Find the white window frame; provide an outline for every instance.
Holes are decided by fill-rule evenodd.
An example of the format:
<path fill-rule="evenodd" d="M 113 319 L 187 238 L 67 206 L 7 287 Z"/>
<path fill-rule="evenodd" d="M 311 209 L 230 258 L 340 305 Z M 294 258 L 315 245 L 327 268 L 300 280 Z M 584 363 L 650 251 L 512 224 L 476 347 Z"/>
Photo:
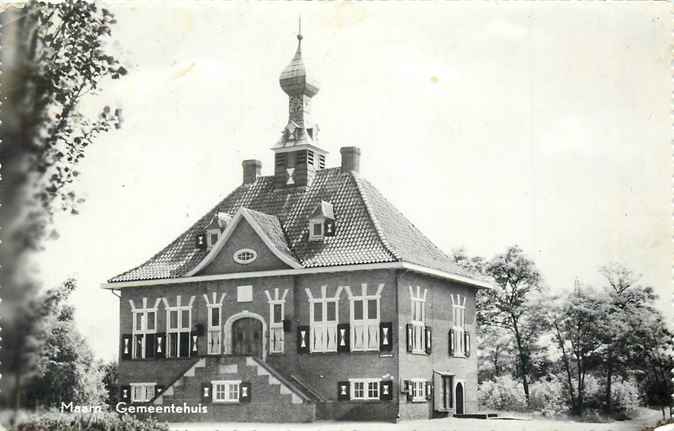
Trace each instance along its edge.
<path fill-rule="evenodd" d="M 363 401 L 380 400 L 380 379 L 376 378 L 355 378 L 349 379 L 350 385 L 350 400 L 357 401 Z M 356 396 L 356 384 L 363 384 L 363 396 Z M 370 390 L 372 384 L 376 389 L 376 395 L 371 395 Z"/>
<path fill-rule="evenodd" d="M 222 293 L 218 301 L 216 292 L 212 292 L 210 300 L 207 294 L 203 294 L 203 296 L 207 306 L 208 321 L 207 322 L 207 354 L 220 354 L 222 351 L 222 344 L 223 340 L 222 331 L 223 318 L 222 311 L 224 300 L 226 296 L 226 293 Z M 214 308 L 218 310 L 219 321 L 217 325 L 212 325 Z"/>
<path fill-rule="evenodd" d="M 211 383 L 211 387 L 212 403 L 240 403 L 241 380 L 212 380 Z M 232 386 L 236 386 L 236 398 L 231 397 L 230 390 Z M 219 397 L 219 392 L 217 387 L 221 385 L 224 386 L 223 397 Z"/>
<path fill-rule="evenodd" d="M 191 335 L 192 317 L 192 307 L 195 297 L 191 296 L 188 305 L 181 305 L 181 297 L 179 294 L 176 298 L 176 306 L 170 306 L 165 298 L 164 299 L 166 314 L 166 358 L 180 358 L 179 353 L 181 349 L 180 333 L 186 332 L 189 334 L 188 339 L 188 359 L 191 355 L 192 339 Z M 171 351 L 171 343 L 170 334 L 173 333 L 177 334 L 176 352 Z M 173 311 L 177 312 L 177 327 L 172 329 L 171 324 L 170 315 Z M 182 311 L 188 311 L 188 327 L 183 327 L 182 315 Z"/>
<path fill-rule="evenodd" d="M 221 233 L 220 229 L 215 228 L 217 229 L 208 229 L 206 233 L 206 238 L 207 248 L 208 250 L 212 249 L 219 239 L 221 235 Z M 216 240 L 214 241 L 212 240 L 212 236 L 216 235 Z"/>
<path fill-rule="evenodd" d="M 131 402 L 149 402 L 156 394 L 156 383 L 130 383 L 131 389 L 130 393 Z M 143 397 L 136 397 L 136 390 L 139 389 L 143 392 Z M 151 391 L 147 390 L 151 388 Z"/>
<path fill-rule="evenodd" d="M 242 265 L 246 265 L 251 263 L 256 260 L 257 256 L 257 252 L 255 250 L 248 248 L 245 248 L 237 250 L 232 257 L 234 261 L 235 262 Z M 242 260 L 241 255 L 245 253 L 250 253 L 252 257 L 249 259 L 243 259 Z"/>
<path fill-rule="evenodd" d="M 410 380 L 410 386 L 409 391 L 410 389 L 412 395 L 411 400 L 413 402 L 427 402 L 426 387 L 427 380 L 420 378 L 414 378 Z"/>
<path fill-rule="evenodd" d="M 313 297 L 310 289 L 306 287 L 305 291 L 308 299 L 310 319 L 309 348 L 312 353 L 337 352 L 337 327 L 339 320 L 339 298 L 343 287 L 338 287 L 334 296 L 330 297 L 327 296 L 327 284 L 321 287 L 321 296 L 317 298 Z M 335 309 L 335 315 L 333 320 L 328 320 L 328 304 L 333 302 Z M 321 321 L 316 321 L 315 316 L 315 304 L 320 304 L 322 317 Z"/>
<path fill-rule="evenodd" d="M 462 296 L 459 294 L 454 295 L 450 295 L 452 303 L 452 326 L 455 336 L 454 335 L 455 343 L 454 356 L 465 357 L 466 352 L 465 339 L 464 334 L 466 330 L 465 319 L 465 312 L 466 296 Z"/>
<path fill-rule="evenodd" d="M 425 329 L 426 317 L 426 309 L 427 288 L 423 289 L 423 293 L 422 295 L 421 287 L 417 285 L 415 290 L 411 285 L 409 286 L 411 310 L 411 318 L 410 322 L 412 326 L 412 353 L 421 353 L 425 354 L 425 343 L 426 333 Z"/>
<path fill-rule="evenodd" d="M 350 287 L 345 286 L 349 297 L 350 305 L 350 345 L 351 351 L 379 351 L 379 326 L 381 319 L 381 293 L 385 284 L 379 285 L 375 294 L 367 295 L 367 284 L 363 283 L 361 286 L 361 294 L 355 297 Z M 355 319 L 355 301 L 362 301 L 363 305 L 363 319 Z M 373 319 L 369 315 L 368 300 L 376 300 L 377 317 Z M 366 338 L 360 346 L 359 342 L 359 338 Z"/>
<path fill-rule="evenodd" d="M 157 334 L 157 311 L 161 298 L 156 299 L 154 306 L 149 308 L 147 305 L 148 301 L 146 297 L 142 297 L 142 308 L 136 308 L 134 304 L 133 300 L 129 300 L 132 312 L 132 359 L 143 359 L 147 358 L 146 345 L 146 336 L 149 334 Z M 148 314 L 150 313 L 154 313 L 154 322 L 153 329 L 149 329 L 147 324 L 149 319 Z M 137 335 L 141 335 L 142 339 L 141 352 L 137 352 L 137 345 L 136 341 Z M 141 316 L 141 328 L 137 324 L 138 316 Z"/>
<path fill-rule="evenodd" d="M 285 303 L 288 292 L 288 288 L 284 290 L 281 296 L 278 288 L 274 288 L 274 297 L 272 297 L 268 290 L 265 290 L 269 306 L 269 353 L 285 353 L 285 335 L 283 325 L 283 321 L 285 314 Z M 276 305 L 281 305 L 281 321 L 275 321 L 274 309 Z"/>
<path fill-rule="evenodd" d="M 324 231 L 324 220 L 322 219 L 311 219 L 309 223 L 309 239 L 312 240 L 320 240 L 324 239 L 325 232 Z M 318 226 L 316 225 L 320 225 L 321 234 L 315 234 L 314 231 L 314 226 Z"/>

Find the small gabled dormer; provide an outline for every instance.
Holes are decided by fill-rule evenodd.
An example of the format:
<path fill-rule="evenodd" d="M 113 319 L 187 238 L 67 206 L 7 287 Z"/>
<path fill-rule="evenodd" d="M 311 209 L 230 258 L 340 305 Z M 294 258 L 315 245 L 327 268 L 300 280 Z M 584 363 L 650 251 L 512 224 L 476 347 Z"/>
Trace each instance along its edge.
<path fill-rule="evenodd" d="M 325 237 L 335 236 L 335 220 L 333 207 L 331 203 L 325 201 L 321 201 L 309 217 L 309 241 L 323 241 Z"/>
<path fill-rule="evenodd" d="M 197 235 L 196 246 L 198 249 L 207 250 L 211 250 L 214 245 L 215 245 L 230 222 L 232 218 L 229 214 L 222 212 L 218 212 L 213 217 L 202 233 Z"/>

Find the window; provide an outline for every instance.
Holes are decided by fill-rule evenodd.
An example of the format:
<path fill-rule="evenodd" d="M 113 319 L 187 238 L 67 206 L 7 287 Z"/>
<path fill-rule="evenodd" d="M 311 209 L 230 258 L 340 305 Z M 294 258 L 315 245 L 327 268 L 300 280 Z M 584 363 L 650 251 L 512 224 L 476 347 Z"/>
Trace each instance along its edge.
<path fill-rule="evenodd" d="M 310 303 L 310 352 L 337 352 L 337 333 L 338 313 L 337 308 L 338 300 L 335 298 L 321 298 L 317 299 L 313 299 Z"/>
<path fill-rule="evenodd" d="M 234 261 L 239 264 L 244 264 L 242 265 L 248 264 L 252 262 L 257 258 L 257 254 L 255 250 L 249 249 L 240 249 L 234 253 L 233 258 Z"/>
<path fill-rule="evenodd" d="M 284 302 L 271 302 L 270 307 L 270 353 L 284 353 L 284 330 L 283 326 L 284 306 Z"/>
<path fill-rule="evenodd" d="M 311 236 L 315 238 L 318 238 L 323 236 L 323 223 L 321 222 L 312 222 L 312 231 Z"/>
<path fill-rule="evenodd" d="M 131 383 L 131 402 L 148 402 L 154 397 L 155 393 L 155 383 Z"/>
<path fill-rule="evenodd" d="M 217 242 L 220 236 L 220 230 L 216 228 L 217 229 L 208 229 L 207 232 L 206 236 L 207 240 L 207 247 L 209 250 L 212 249 Z"/>
<path fill-rule="evenodd" d="M 239 403 L 239 397 L 240 387 L 241 381 L 211 381 L 212 385 L 213 403 Z"/>
<path fill-rule="evenodd" d="M 466 296 L 457 295 L 451 295 L 452 305 L 452 324 L 454 331 L 454 341 L 455 345 L 454 354 L 456 356 L 465 356 L 466 352 L 465 339 L 464 335 L 465 331 L 465 308 Z"/>
<path fill-rule="evenodd" d="M 411 379 L 410 382 L 410 389 L 413 402 L 427 402 L 425 390 L 426 381 L 422 379 Z"/>
<path fill-rule="evenodd" d="M 351 351 L 375 351 L 379 350 L 379 334 L 380 312 L 380 295 L 383 288 L 383 283 L 374 295 L 367 295 L 367 286 L 362 284 L 360 296 L 354 296 L 350 293 L 351 311 L 351 332 L 350 337 L 351 347 Z"/>
<path fill-rule="evenodd" d="M 167 357 L 172 358 L 186 358 L 190 356 L 191 340 L 190 341 L 191 321 L 191 308 L 192 298 L 189 305 L 185 306 L 179 305 L 166 308 L 167 318 L 167 336 L 168 345 L 166 351 Z"/>
<path fill-rule="evenodd" d="M 380 385 L 379 379 L 373 379 L 368 378 L 364 379 L 350 379 L 351 394 L 350 395 L 351 400 L 379 400 L 379 383 Z"/>
<path fill-rule="evenodd" d="M 411 285 L 409 287 L 411 302 L 411 311 L 412 339 L 411 341 L 413 353 L 425 353 L 425 310 L 427 289 L 424 289 L 422 294 L 420 286 L 416 286 L 415 290 Z"/>
<path fill-rule="evenodd" d="M 208 305 L 208 334 L 207 339 L 208 349 L 208 354 L 219 354 L 221 351 L 221 305 Z"/>
<path fill-rule="evenodd" d="M 143 297 L 143 308 L 135 308 L 132 302 L 133 327 L 132 359 L 144 359 L 154 357 L 157 322 L 157 308 L 159 301 L 157 300 L 154 308 L 147 308 L 147 299 Z"/>
<path fill-rule="evenodd" d="M 252 290 L 253 286 L 249 285 L 244 285 L 246 286 L 237 286 L 237 302 L 252 302 L 253 298 L 253 295 Z"/>

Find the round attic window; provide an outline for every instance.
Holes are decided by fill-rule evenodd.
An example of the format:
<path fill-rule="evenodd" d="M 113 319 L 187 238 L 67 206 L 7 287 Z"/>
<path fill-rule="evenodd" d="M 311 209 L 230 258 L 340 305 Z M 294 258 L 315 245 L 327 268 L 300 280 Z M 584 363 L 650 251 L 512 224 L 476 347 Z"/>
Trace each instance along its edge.
<path fill-rule="evenodd" d="M 241 249 L 237 251 L 233 254 L 233 259 L 236 263 L 243 264 L 248 264 L 252 262 L 257 258 L 257 254 L 254 250 L 250 249 Z"/>

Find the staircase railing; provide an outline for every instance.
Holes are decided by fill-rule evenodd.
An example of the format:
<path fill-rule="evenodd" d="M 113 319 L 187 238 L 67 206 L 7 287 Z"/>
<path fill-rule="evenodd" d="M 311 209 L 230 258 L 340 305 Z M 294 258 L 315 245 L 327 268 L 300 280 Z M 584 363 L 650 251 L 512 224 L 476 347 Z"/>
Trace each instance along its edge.
<path fill-rule="evenodd" d="M 306 393 L 295 384 L 290 381 L 282 375 L 277 371 L 261 360 L 251 355 L 252 360 L 268 372 L 274 377 L 294 392 L 301 398 L 305 401 L 310 402 L 315 402 Z"/>

